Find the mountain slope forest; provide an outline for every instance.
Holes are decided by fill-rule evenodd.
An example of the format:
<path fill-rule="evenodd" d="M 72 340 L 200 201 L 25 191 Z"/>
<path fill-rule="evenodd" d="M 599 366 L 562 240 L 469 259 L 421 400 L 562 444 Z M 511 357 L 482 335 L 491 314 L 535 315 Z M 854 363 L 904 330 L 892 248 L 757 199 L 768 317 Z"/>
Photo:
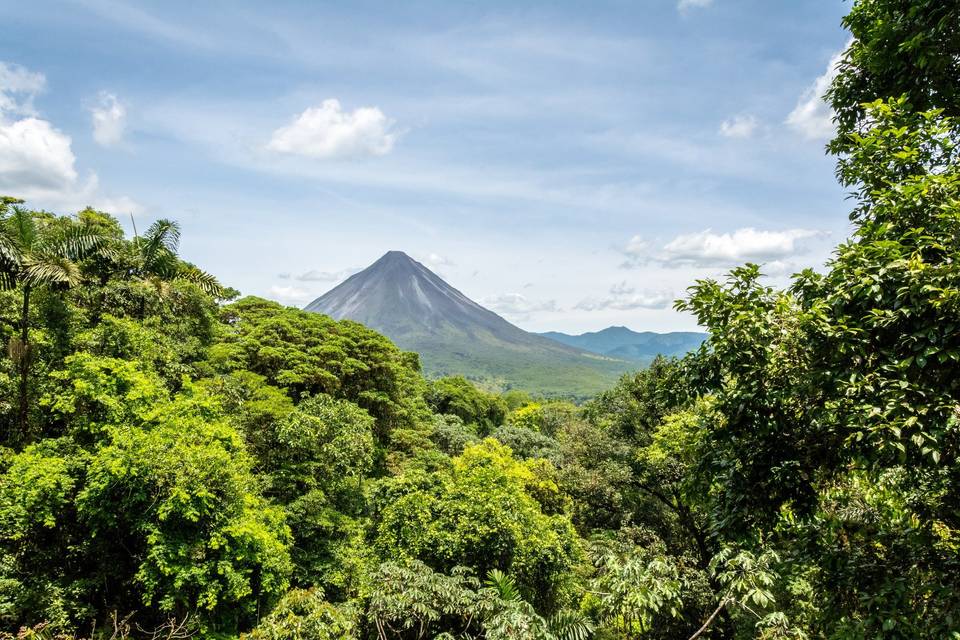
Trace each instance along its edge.
<path fill-rule="evenodd" d="M 828 96 L 837 114 L 837 178 L 851 193 L 853 231 L 821 272 L 801 272 L 784 291 L 766 287 L 755 264 L 735 269 L 724 280 L 696 282 L 678 306 L 694 315 L 710 335 L 698 351 L 678 360 L 662 358 L 580 406 L 511 393 L 489 395 L 459 377 L 425 381 L 416 358 L 364 326 L 239 295 L 177 256 L 179 227 L 160 220 L 140 236 L 125 238 L 116 220 L 90 208 L 72 216 L 54 216 L 7 197 L 0 208 L 0 390 L 0 626 L 3 638 L 61 638 L 442 639 L 960 638 L 960 128 L 960 18 L 955 2 L 858 0 L 845 20 L 854 37 Z"/>

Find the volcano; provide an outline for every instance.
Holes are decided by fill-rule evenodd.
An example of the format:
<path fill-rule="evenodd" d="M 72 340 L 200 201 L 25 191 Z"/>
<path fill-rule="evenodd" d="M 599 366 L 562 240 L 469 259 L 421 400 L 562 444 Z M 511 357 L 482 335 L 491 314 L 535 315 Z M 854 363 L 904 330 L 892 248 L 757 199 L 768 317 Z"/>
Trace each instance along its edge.
<path fill-rule="evenodd" d="M 419 353 L 424 373 L 430 377 L 461 375 L 493 390 L 516 388 L 549 396 L 586 397 L 612 385 L 621 374 L 636 365 L 625 360 L 593 353 L 523 330 L 472 300 L 420 263 L 400 251 L 390 251 L 364 270 L 355 274 L 306 306 L 304 310 L 326 314 L 338 320 L 347 319 L 359 322 L 384 334 L 403 349 Z"/>

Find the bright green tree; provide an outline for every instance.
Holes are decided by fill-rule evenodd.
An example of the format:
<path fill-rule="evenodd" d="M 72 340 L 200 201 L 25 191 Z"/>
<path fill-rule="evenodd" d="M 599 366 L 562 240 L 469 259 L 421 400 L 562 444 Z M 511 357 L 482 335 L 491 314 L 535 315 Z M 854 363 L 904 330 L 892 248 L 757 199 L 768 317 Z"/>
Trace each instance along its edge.
<path fill-rule="evenodd" d="M 567 516 L 559 513 L 547 515 L 559 489 L 553 480 L 543 474 L 538 465 L 515 460 L 508 448 L 488 438 L 483 443 L 468 447 L 445 468 L 429 473 L 412 470 L 403 476 L 387 483 L 379 516 L 377 543 L 379 550 L 389 557 L 419 559 L 441 571 L 448 571 L 457 566 L 468 566 L 482 576 L 494 569 L 505 571 L 515 578 L 524 596 L 539 607 L 551 609 L 561 601 L 579 554 L 579 543 Z"/>
<path fill-rule="evenodd" d="M 76 261 L 105 246 L 106 238 L 100 229 L 91 225 L 70 223 L 65 225 L 49 214 L 38 214 L 19 206 L 20 201 L 5 197 L 0 202 L 0 288 L 18 288 L 22 296 L 19 335 L 10 338 L 8 352 L 19 368 L 18 411 L 18 434 L 7 434 L 7 441 L 29 438 L 29 381 L 31 366 L 30 321 L 31 294 L 36 288 L 63 289 L 77 285 L 81 279 L 81 271 Z"/>

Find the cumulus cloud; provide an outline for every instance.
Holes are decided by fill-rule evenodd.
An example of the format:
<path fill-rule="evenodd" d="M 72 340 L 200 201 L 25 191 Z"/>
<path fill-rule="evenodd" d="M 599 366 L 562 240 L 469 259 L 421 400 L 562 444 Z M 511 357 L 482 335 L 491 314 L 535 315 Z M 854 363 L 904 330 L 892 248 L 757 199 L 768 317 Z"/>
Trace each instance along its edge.
<path fill-rule="evenodd" d="M 796 106 L 786 118 L 786 124 L 806 138 L 813 140 L 827 140 L 834 134 L 833 113 L 832 108 L 823 98 L 838 73 L 837 66 L 842 58 L 843 53 L 849 46 L 849 41 L 843 49 L 832 56 L 824 73 L 813 82 L 800 97 Z"/>
<path fill-rule="evenodd" d="M 13 189 L 35 191 L 68 189 L 77 183 L 78 175 L 75 166 L 75 157 L 71 148 L 71 138 L 57 129 L 48 121 L 32 117 L 9 121 L 0 120 L 0 188 L 9 191 Z"/>
<path fill-rule="evenodd" d="M 803 229 L 792 229 L 781 231 L 758 230 L 750 227 L 737 230 L 731 233 L 715 233 L 709 229 L 701 232 L 679 235 L 664 246 L 658 257 L 661 262 L 671 266 L 724 266 L 740 264 L 749 261 L 758 262 L 778 260 L 806 251 L 805 241 L 827 235 L 822 231 Z"/>
<path fill-rule="evenodd" d="M 28 195 L 37 190 L 57 190 L 73 185 L 78 179 L 70 137 L 58 130 L 49 122 L 38 117 L 33 107 L 33 98 L 46 87 L 45 77 L 41 74 L 32 72 L 20 66 L 0 62 L 0 190 Z"/>
<path fill-rule="evenodd" d="M 399 135 L 394 129 L 394 121 L 390 119 L 377 107 L 361 107 L 351 111 L 345 111 L 337 99 L 327 99 L 318 107 L 309 107 L 290 124 L 275 130 L 267 146 L 267 150 L 322 159 L 351 158 L 370 156 L 383 156 L 391 151 Z"/>
<path fill-rule="evenodd" d="M 128 197 L 107 197 L 100 193 L 97 176 L 92 172 L 83 180 L 77 171 L 71 138 L 37 113 L 33 105 L 33 98 L 46 87 L 44 75 L 21 67 L 0 62 L 0 192 L 22 198 L 40 206 L 55 208 L 78 208 L 88 204 L 113 213 L 139 213 L 143 208 Z"/>
<path fill-rule="evenodd" d="M 543 312 L 557 312 L 561 311 L 555 300 L 534 301 L 519 293 L 507 293 L 485 298 L 480 301 L 482 305 L 510 318 L 522 320 L 529 319 L 532 314 Z"/>
<path fill-rule="evenodd" d="M 638 293 L 636 289 L 625 281 L 612 286 L 609 291 L 609 296 L 602 298 L 588 298 L 580 301 L 574 308 L 585 311 L 597 311 L 610 309 L 624 311 L 640 309 L 663 309 L 670 305 L 676 297 L 674 292 L 666 290 L 655 291 L 646 289 Z"/>
<path fill-rule="evenodd" d="M 677 6 L 678 10 L 681 12 L 686 12 L 693 9 L 707 8 L 713 4 L 713 0 L 679 0 Z"/>
<path fill-rule="evenodd" d="M 722 122 L 719 131 L 720 135 L 731 138 L 748 138 L 752 137 L 759 127 L 759 122 L 755 116 L 747 114 L 733 116 L 733 117 Z"/>
<path fill-rule="evenodd" d="M 780 274 L 795 268 L 796 264 L 787 259 L 809 252 L 811 241 L 828 236 L 830 232 L 809 229 L 763 230 L 748 227 L 729 232 L 717 233 L 710 229 L 692 233 L 678 235 L 665 244 L 657 243 L 658 248 L 651 242 L 635 236 L 626 245 L 618 250 L 627 258 L 619 267 L 629 269 L 652 266 L 710 268 L 730 267 L 749 262 L 763 263 L 769 275 Z M 611 293 L 617 295 L 627 295 L 635 292 L 631 286 L 624 282 L 615 286 Z"/>
<path fill-rule="evenodd" d="M 124 104 L 119 101 L 116 95 L 103 91 L 98 95 L 98 103 L 90 109 L 91 113 L 94 139 L 99 145 L 107 147 L 117 145 L 122 141 L 126 125 L 127 110 Z"/>

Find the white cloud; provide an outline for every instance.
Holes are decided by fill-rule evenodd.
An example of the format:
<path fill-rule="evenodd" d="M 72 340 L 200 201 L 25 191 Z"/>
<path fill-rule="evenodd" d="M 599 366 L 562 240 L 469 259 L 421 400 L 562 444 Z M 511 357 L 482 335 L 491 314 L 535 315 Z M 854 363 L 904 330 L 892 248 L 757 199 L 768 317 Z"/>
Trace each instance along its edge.
<path fill-rule="evenodd" d="M 713 4 L 713 0 L 679 0 L 677 6 L 678 10 L 682 12 L 688 11 L 692 9 L 707 8 Z"/>
<path fill-rule="evenodd" d="M 806 229 L 793 229 L 781 231 L 767 231 L 750 228 L 743 228 L 730 233 L 714 233 L 710 230 L 678 236 L 665 245 L 657 258 L 668 266 L 724 266 L 740 264 L 749 261 L 760 262 L 780 259 L 806 251 L 805 241 L 826 236 L 826 232 Z"/>
<path fill-rule="evenodd" d="M 806 90 L 799 99 L 797 104 L 786 118 L 786 124 L 808 139 L 817 140 L 827 140 L 834 134 L 833 113 L 832 108 L 823 98 L 837 75 L 837 66 L 850 43 L 849 41 L 843 49 L 832 56 L 824 73 L 817 78 Z"/>
<path fill-rule="evenodd" d="M 294 286 L 272 286 L 269 290 L 268 295 L 273 298 L 284 304 L 296 305 L 307 302 L 312 299 L 313 295 L 307 290 Z"/>
<path fill-rule="evenodd" d="M 44 90 L 46 82 L 44 74 L 29 71 L 20 65 L 10 64 L 0 61 L 0 117 L 5 114 L 27 116 L 35 114 L 32 102 L 34 97 Z"/>
<path fill-rule="evenodd" d="M 0 189 L 52 190 L 69 189 L 78 181 L 78 175 L 75 166 L 75 157 L 71 148 L 71 138 L 57 129 L 48 121 L 32 117 L 9 121 L 0 119 Z"/>
<path fill-rule="evenodd" d="M 433 268 L 448 267 L 455 266 L 454 262 L 445 256 L 435 253 L 431 253 L 424 258 L 424 261 Z"/>
<path fill-rule="evenodd" d="M 126 125 L 126 118 L 127 114 L 126 107 L 115 95 L 102 90 L 98 97 L 98 104 L 90 109 L 92 118 L 94 140 L 102 146 L 108 147 L 118 144 L 122 141 Z"/>
<path fill-rule="evenodd" d="M 755 133 L 759 126 L 759 122 L 755 116 L 747 114 L 741 114 L 728 119 L 721 123 L 719 132 L 721 136 L 732 138 L 749 138 Z"/>
<path fill-rule="evenodd" d="M 89 205 L 115 214 L 138 213 L 143 208 L 128 197 L 109 197 L 100 193 L 98 177 L 92 172 L 82 180 L 76 167 L 76 158 L 73 152 L 71 137 L 37 114 L 33 107 L 33 97 L 45 88 L 45 76 L 21 67 L 0 62 L 0 193 L 25 199 L 32 205 L 54 208 L 76 209 Z"/>
<path fill-rule="evenodd" d="M 651 243 L 640 235 L 634 235 L 628 242 L 623 251 L 630 257 L 636 259 L 642 259 L 649 255 Z"/>
<path fill-rule="evenodd" d="M 555 300 L 534 301 L 519 293 L 506 293 L 481 299 L 480 303 L 484 306 L 491 309 L 500 314 L 516 320 L 528 320 L 532 314 L 544 312 L 548 313 L 561 311 Z"/>
<path fill-rule="evenodd" d="M 302 281 L 333 282 L 342 280 L 360 271 L 362 269 L 354 268 L 332 271 L 311 270 L 292 277 L 297 280 Z M 289 279 L 291 277 L 290 274 L 282 274 L 278 277 Z"/>
<path fill-rule="evenodd" d="M 646 289 L 638 293 L 635 287 L 625 281 L 611 286 L 608 298 L 588 298 L 580 301 L 574 308 L 585 311 L 599 311 L 611 309 L 621 311 L 641 309 L 663 309 L 669 306 L 676 297 L 674 292 L 667 290 L 657 291 Z"/>
<path fill-rule="evenodd" d="M 363 107 L 350 111 L 344 111 L 337 99 L 327 99 L 322 102 L 321 106 L 308 108 L 291 123 L 274 131 L 271 139 L 267 145 L 267 149 L 278 152 L 300 155 L 321 159 L 348 158 L 367 156 L 383 156 L 391 151 L 399 134 L 393 130 L 394 123 L 378 107 Z"/>

